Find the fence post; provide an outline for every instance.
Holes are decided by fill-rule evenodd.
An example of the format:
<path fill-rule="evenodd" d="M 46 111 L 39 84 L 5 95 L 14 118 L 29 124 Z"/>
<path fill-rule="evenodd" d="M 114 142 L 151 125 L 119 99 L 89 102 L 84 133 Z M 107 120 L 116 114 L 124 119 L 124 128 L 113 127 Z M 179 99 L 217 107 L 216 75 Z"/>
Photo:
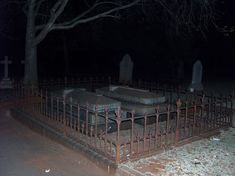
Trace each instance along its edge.
<path fill-rule="evenodd" d="M 144 118 L 144 125 L 143 138 L 143 153 L 145 151 L 146 143 L 146 135 L 147 121 L 147 116 L 145 113 Z"/>
<path fill-rule="evenodd" d="M 46 98 L 45 107 L 45 114 L 48 118 L 48 93 L 46 89 L 45 97 L 46 95 L 45 100 Z"/>
<path fill-rule="evenodd" d="M 194 107 L 193 116 L 193 124 L 192 135 L 195 135 L 196 119 L 196 113 L 197 109 L 196 100 L 195 98 L 193 109 Z"/>
<path fill-rule="evenodd" d="M 176 143 L 178 143 L 179 139 L 179 129 L 180 131 L 179 127 L 180 113 L 180 108 L 182 104 L 180 99 L 178 99 L 177 103 L 176 101 L 177 107 L 177 114 L 176 127 L 175 142 Z"/>
<path fill-rule="evenodd" d="M 131 114 L 131 124 L 132 122 L 131 127 L 131 138 L 130 151 L 130 155 L 132 155 L 133 149 L 134 133 L 134 111 L 132 111 Z"/>
<path fill-rule="evenodd" d="M 107 150 L 107 144 L 108 130 L 108 115 L 109 111 L 108 113 L 108 108 L 105 108 L 105 150 Z"/>
<path fill-rule="evenodd" d="M 73 129 L 74 125 L 73 124 L 73 99 L 74 98 L 70 97 L 70 116 L 69 125 L 70 129 Z"/>
<path fill-rule="evenodd" d="M 86 119 L 85 124 L 86 122 L 85 126 L 86 125 L 85 127 L 86 131 L 86 146 L 88 143 L 88 129 L 89 131 L 88 123 L 89 109 L 88 111 L 89 105 L 87 102 L 86 109 Z"/>
<path fill-rule="evenodd" d="M 170 119 L 170 106 L 168 103 L 167 108 L 167 116 L 166 129 L 166 137 L 165 144 L 168 145 L 169 137 L 169 133 L 170 133 L 169 129 Z"/>
<path fill-rule="evenodd" d="M 64 96 L 63 103 L 63 114 L 62 123 L 64 128 L 63 131 L 63 132 L 66 137 L 66 99 Z"/>
<path fill-rule="evenodd" d="M 201 111 L 200 115 L 199 130 L 199 134 L 201 134 L 201 130 L 202 130 L 204 126 L 205 129 L 205 125 L 208 124 L 208 129 L 210 124 L 207 123 L 210 123 L 209 120 L 209 113 L 205 113 L 207 114 L 206 117 L 208 119 L 205 119 L 203 113 L 204 115 L 205 105 L 204 107 L 205 101 L 204 103 L 205 99 L 205 94 L 203 94 L 203 97 L 201 99 Z"/>
<path fill-rule="evenodd" d="M 120 145 L 120 130 L 121 116 L 121 111 L 119 107 L 117 114 L 116 122 L 117 124 L 117 134 L 116 139 L 117 137 L 116 142 L 117 140 L 116 145 L 116 164 L 119 164 L 120 162 L 120 158 L 121 160 L 120 155 L 120 148 L 121 150 Z"/>
<path fill-rule="evenodd" d="M 233 110 L 234 112 L 233 107 L 233 102 L 234 92 L 232 96 L 231 97 L 231 101 L 230 99 L 231 103 L 231 108 L 230 106 L 231 110 L 230 116 L 229 119 L 230 125 L 232 128 L 233 124 L 233 112 L 234 114 Z"/>
<path fill-rule="evenodd" d="M 184 125 L 184 137 L 188 135 L 187 134 L 188 128 L 187 130 L 188 126 L 187 128 L 188 116 L 188 102 L 186 99 L 185 106 L 185 112 Z"/>
<path fill-rule="evenodd" d="M 95 149 L 97 146 L 97 135 L 98 137 L 97 133 L 98 133 L 97 127 L 98 113 L 97 108 L 97 104 L 95 107 L 95 129 L 94 133 L 95 143 Z"/>
<path fill-rule="evenodd" d="M 78 136 L 79 138 L 80 130 L 80 107 L 78 103 L 77 108 L 77 126 Z"/>
<path fill-rule="evenodd" d="M 159 121 L 159 106 L 157 106 L 156 111 L 156 120 L 155 133 L 155 147 L 157 147 L 158 141 L 158 135 Z"/>

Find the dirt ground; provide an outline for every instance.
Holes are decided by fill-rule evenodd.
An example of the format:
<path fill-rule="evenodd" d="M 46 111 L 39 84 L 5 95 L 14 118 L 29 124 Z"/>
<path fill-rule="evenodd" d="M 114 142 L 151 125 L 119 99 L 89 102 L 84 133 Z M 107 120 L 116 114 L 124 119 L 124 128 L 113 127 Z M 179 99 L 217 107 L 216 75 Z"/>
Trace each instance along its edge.
<path fill-rule="evenodd" d="M 104 176 L 109 174 L 99 168 L 93 163 L 77 152 L 71 150 L 53 141 L 34 132 L 17 121 L 11 117 L 10 113 L 6 108 L 1 108 L 0 111 L 0 176 L 76 176 Z"/>

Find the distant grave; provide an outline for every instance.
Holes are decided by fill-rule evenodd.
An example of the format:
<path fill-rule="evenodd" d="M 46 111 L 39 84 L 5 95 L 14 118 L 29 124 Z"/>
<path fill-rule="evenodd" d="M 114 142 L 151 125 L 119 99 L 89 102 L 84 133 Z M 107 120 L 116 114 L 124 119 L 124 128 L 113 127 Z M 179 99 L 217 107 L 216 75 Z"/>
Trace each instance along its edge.
<path fill-rule="evenodd" d="M 202 79 L 202 74 L 203 68 L 202 64 L 200 60 L 198 60 L 194 63 L 192 73 L 192 81 L 189 87 L 189 89 L 191 92 L 196 91 L 201 91 L 203 90 Z"/>
<path fill-rule="evenodd" d="M 119 78 L 119 82 L 122 83 L 130 83 L 132 82 L 133 68 L 133 63 L 129 54 L 128 54 L 124 55 L 124 56 L 121 62 L 120 63 Z"/>
<path fill-rule="evenodd" d="M 6 89 L 13 88 L 13 83 L 11 79 L 9 78 L 8 71 L 9 69 L 8 68 L 11 63 L 12 65 L 12 61 L 8 60 L 8 56 L 5 56 L 5 59 L 1 61 L 0 62 L 0 63 L 4 65 L 4 76 L 2 80 L 0 82 L 0 89 Z"/>

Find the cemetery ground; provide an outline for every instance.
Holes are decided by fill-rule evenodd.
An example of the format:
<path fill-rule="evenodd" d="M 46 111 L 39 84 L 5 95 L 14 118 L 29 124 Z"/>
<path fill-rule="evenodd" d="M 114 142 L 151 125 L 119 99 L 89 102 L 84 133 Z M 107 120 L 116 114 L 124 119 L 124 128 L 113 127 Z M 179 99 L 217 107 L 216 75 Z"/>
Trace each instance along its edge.
<path fill-rule="evenodd" d="M 77 152 L 71 150 L 55 142 L 32 131 L 11 117 L 11 115 L 7 107 L 0 107 L 0 148 L 0 175 L 5 175 L 20 176 L 30 175 L 61 176 L 86 175 L 108 175 L 108 173 L 99 168 L 85 157 Z M 209 138 L 202 139 L 179 147 L 160 152 L 160 154 L 151 156 L 151 157 L 121 164 L 119 169 L 116 175 L 185 175 L 235 175 L 235 131 L 233 127 L 225 130 L 220 130 L 221 133 Z M 214 90 L 214 89 L 223 90 L 227 93 L 230 92 L 234 84 L 226 83 L 220 86 L 216 83 L 214 84 L 204 85 L 206 89 L 208 88 Z M 235 122 L 234 115 L 233 117 L 233 123 Z M 9 99 L 10 97 L 5 98 Z"/>
<path fill-rule="evenodd" d="M 12 118 L 10 113 L 7 108 L 1 108 L 0 113 L 0 175 L 3 176 L 76 176 L 103 176 L 108 175 L 105 171 L 100 168 L 90 161 L 85 157 L 77 152 L 72 150 L 33 131 L 19 122 Z"/>

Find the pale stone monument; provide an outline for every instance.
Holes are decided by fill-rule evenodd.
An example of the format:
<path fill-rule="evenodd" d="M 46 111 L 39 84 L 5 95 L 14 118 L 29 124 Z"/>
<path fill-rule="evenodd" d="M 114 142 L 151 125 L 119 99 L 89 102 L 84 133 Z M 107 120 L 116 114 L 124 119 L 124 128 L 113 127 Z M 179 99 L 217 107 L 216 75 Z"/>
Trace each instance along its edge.
<path fill-rule="evenodd" d="M 194 63 L 193 67 L 192 76 L 192 81 L 189 87 L 189 90 L 192 92 L 196 90 L 197 91 L 201 91 L 203 90 L 202 79 L 202 72 L 203 68 L 202 64 L 200 60 L 198 60 Z"/>
<path fill-rule="evenodd" d="M 8 60 L 8 56 L 5 56 L 5 59 L 1 61 L 0 60 L 0 64 L 3 64 L 4 66 L 4 76 L 2 80 L 0 82 L 0 88 L 2 89 L 13 88 L 13 83 L 11 79 L 9 78 L 8 73 L 8 67 L 11 63 L 12 65 L 12 61 Z"/>
<path fill-rule="evenodd" d="M 133 63 L 129 54 L 128 54 L 124 55 L 124 56 L 121 62 L 120 61 L 119 76 L 119 82 L 122 83 L 128 83 L 132 82 L 133 67 Z"/>

